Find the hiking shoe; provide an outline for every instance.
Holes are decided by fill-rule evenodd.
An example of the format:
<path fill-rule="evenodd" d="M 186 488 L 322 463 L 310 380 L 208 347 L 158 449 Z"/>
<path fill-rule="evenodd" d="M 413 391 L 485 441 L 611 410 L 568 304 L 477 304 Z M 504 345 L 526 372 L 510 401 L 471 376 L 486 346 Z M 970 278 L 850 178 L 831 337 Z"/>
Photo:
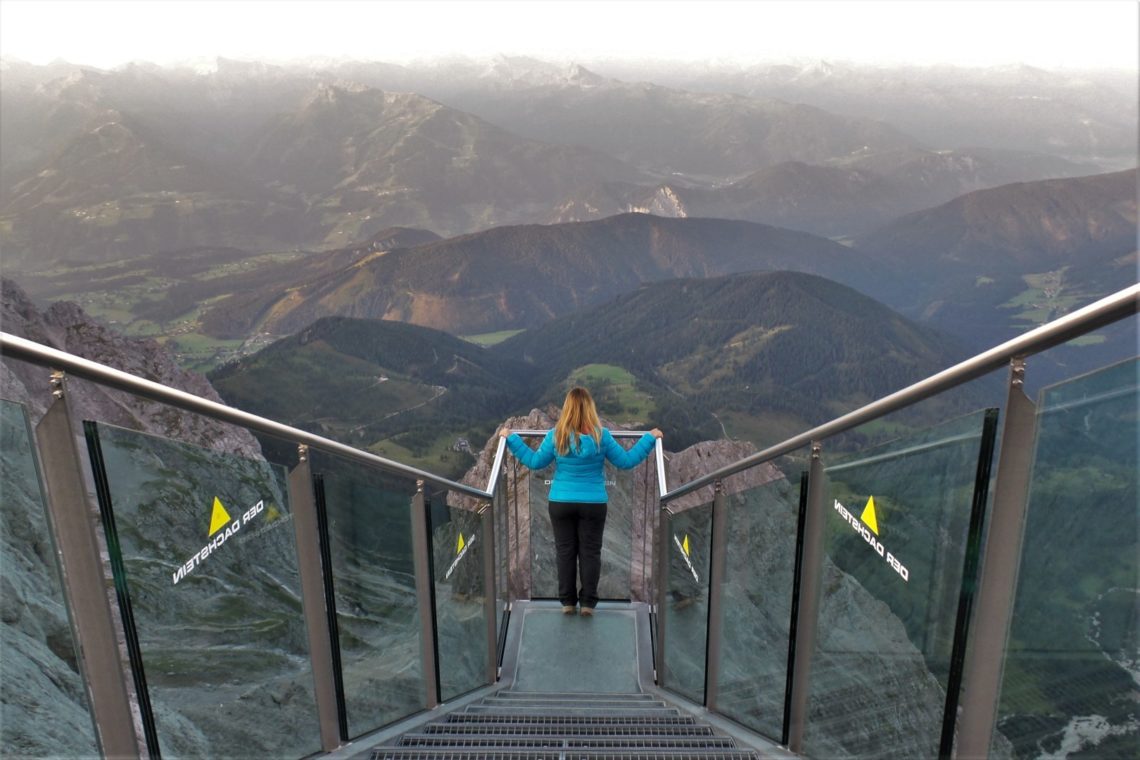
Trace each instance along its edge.
<path fill-rule="evenodd" d="M 562 605 L 562 613 L 569 615 L 574 614 L 576 610 L 576 607 L 572 605 Z"/>
<path fill-rule="evenodd" d="M 580 615 L 587 617 L 592 617 L 594 614 L 594 609 L 587 607 L 582 607 Z"/>

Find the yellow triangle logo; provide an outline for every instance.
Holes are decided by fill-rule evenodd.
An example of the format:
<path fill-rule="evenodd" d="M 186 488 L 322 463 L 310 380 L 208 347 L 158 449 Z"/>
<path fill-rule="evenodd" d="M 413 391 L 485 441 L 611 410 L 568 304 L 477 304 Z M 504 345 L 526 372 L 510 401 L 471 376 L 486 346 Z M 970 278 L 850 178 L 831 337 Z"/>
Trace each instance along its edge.
<path fill-rule="evenodd" d="M 230 522 L 231 518 L 222 504 L 219 498 L 215 497 L 213 504 L 213 508 L 209 532 L 208 536 L 212 536 L 220 529 Z"/>
<path fill-rule="evenodd" d="M 690 555 L 690 550 L 689 537 L 686 533 L 682 546 L 682 549 L 685 555 L 688 556 Z"/>
<path fill-rule="evenodd" d="M 875 535 L 879 534 L 877 523 L 877 519 L 873 495 L 868 500 L 860 518 L 871 530 Z"/>
<path fill-rule="evenodd" d="M 458 538 L 456 551 L 457 555 L 462 552 L 462 551 L 466 545 L 462 533 L 460 533 Z"/>

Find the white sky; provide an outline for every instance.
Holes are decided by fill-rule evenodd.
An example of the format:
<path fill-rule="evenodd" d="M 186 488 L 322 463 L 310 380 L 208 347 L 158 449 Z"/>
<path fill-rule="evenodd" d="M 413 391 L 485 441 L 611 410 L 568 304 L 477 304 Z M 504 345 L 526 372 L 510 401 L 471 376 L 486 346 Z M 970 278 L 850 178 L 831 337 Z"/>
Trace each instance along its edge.
<path fill-rule="evenodd" d="M 1021 63 L 1048 68 L 1138 68 L 1140 4 L 1132 0 L 1003 1 L 963 0 L 879 0 L 722 1 L 482 0 L 326 0 L 190 0 L 0 0 L 0 54 L 42 64 L 55 59 L 108 68 L 133 60 L 167 63 L 218 56 L 279 62 L 318 55 L 399 62 L 454 53 L 477 57 L 498 54 L 531 55 L 549 60 L 587 60 L 606 57 L 760 61 L 812 58 L 874 63 L 953 64 L 969 66 Z"/>

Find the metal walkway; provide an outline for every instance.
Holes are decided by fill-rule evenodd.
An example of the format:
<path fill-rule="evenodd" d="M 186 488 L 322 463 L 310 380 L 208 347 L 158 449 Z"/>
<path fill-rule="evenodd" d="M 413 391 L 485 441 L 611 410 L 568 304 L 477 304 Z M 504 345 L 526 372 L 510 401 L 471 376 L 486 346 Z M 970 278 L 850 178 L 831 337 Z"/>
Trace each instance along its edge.
<path fill-rule="evenodd" d="M 557 602 L 517 602 L 512 610 L 499 683 L 380 733 L 366 741 L 355 742 L 330 756 L 376 760 L 418 758 L 527 758 L 561 760 L 576 758 L 730 758 L 795 757 L 762 739 L 707 713 L 700 707 L 659 691 L 655 686 L 648 605 L 633 603 L 602 603 L 593 617 L 563 614 Z"/>

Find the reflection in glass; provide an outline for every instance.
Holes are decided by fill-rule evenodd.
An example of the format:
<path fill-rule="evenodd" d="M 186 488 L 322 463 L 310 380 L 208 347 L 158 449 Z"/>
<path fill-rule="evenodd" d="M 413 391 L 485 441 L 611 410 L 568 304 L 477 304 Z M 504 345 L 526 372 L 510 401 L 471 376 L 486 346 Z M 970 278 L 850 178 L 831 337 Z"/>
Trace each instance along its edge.
<path fill-rule="evenodd" d="M 482 535 L 482 518 L 490 519 L 490 512 L 482 516 L 458 505 L 462 500 L 444 490 L 431 493 L 430 507 L 436 610 L 440 689 L 444 701 L 486 684 L 487 658 Z"/>
<path fill-rule="evenodd" d="M 704 702 L 709 580 L 708 576 L 712 521 L 712 503 L 707 503 L 672 516 L 669 521 L 669 532 L 663 539 L 669 558 L 664 617 L 665 635 L 664 682 L 667 687 L 698 703 Z"/>
<path fill-rule="evenodd" d="M 723 607 L 723 638 L 717 708 L 721 712 L 777 742 L 782 740 L 795 561 L 800 492 L 799 482 L 790 483 L 777 469 L 766 463 L 726 481 L 728 529 Z M 746 479 L 750 482 L 771 477 L 768 482 L 731 494 L 734 481 Z"/>
<path fill-rule="evenodd" d="M 67 611 L 52 535 L 47 517 L 32 440 L 23 406 L 0 400 L 0 586 L 0 742 L 5 754 L 24 756 L 86 756 L 99 754 Z M 44 714 L 52 716 L 50 721 L 43 721 Z"/>
<path fill-rule="evenodd" d="M 964 563 L 971 532 L 971 513 L 976 500 L 984 497 L 997 413 L 989 409 L 922 431 L 885 445 L 829 461 L 825 526 L 825 559 L 816 650 L 811 671 L 810 714 L 805 740 L 807 755 L 830 757 L 933 757 L 939 752 Z"/>
<path fill-rule="evenodd" d="M 1138 362 L 1133 359 L 1042 391 L 1038 402 L 1037 435 L 1018 584 L 1004 668 L 996 737 L 1011 742 L 1017 757 L 1035 757 L 1043 751 L 1080 753 L 1101 758 L 1134 758 L 1140 756 L 1140 708 L 1135 697 L 1140 686 L 1140 569 L 1140 525 L 1137 481 L 1138 449 Z"/>
<path fill-rule="evenodd" d="M 96 471 L 106 474 L 100 497 L 125 624 L 132 614 L 161 753 L 172 756 L 228 756 L 239 750 L 247 755 L 298 756 L 316 752 L 320 747 L 307 638 L 302 611 L 294 532 L 282 467 L 100 424 L 86 423 Z"/>
<path fill-rule="evenodd" d="M 356 737 L 427 707 L 424 681 L 411 532 L 411 508 L 416 482 L 317 451 L 312 453 L 312 469 L 321 486 L 321 498 L 328 535 L 337 636 L 349 737 Z"/>

